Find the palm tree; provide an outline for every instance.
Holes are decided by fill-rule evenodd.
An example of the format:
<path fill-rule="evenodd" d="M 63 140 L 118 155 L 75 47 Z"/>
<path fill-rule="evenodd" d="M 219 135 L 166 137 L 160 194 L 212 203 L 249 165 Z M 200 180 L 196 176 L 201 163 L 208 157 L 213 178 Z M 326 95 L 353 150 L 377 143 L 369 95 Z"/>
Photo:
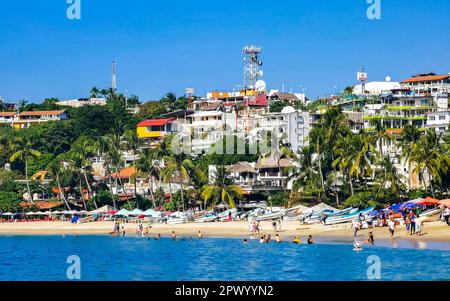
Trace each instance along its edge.
<path fill-rule="evenodd" d="M 122 180 L 119 175 L 120 167 L 124 162 L 121 151 L 121 144 L 122 144 L 120 135 L 116 131 L 116 133 L 107 134 L 105 138 L 107 146 L 106 147 L 106 160 L 111 163 L 115 170 L 116 174 L 115 178 L 116 186 L 118 186 L 124 191 L 125 197 L 129 206 L 130 206 L 129 199 L 128 195 L 124 186 Z"/>
<path fill-rule="evenodd" d="M 205 203 L 205 208 L 208 201 L 212 201 L 211 207 L 214 207 L 217 201 L 221 201 L 223 203 L 227 203 L 231 209 L 236 207 L 234 200 L 237 198 L 242 197 L 243 193 L 243 189 L 239 186 L 234 184 L 233 180 L 230 178 L 229 174 L 224 166 L 219 166 L 216 171 L 214 177 L 214 181 L 211 185 L 206 185 L 202 193 L 203 198 Z"/>
<path fill-rule="evenodd" d="M 62 188 L 60 180 L 61 174 L 65 171 L 63 170 L 61 162 L 57 161 L 52 161 L 48 167 L 48 169 L 51 175 L 56 182 L 59 192 L 61 200 L 63 200 L 68 210 L 70 211 L 71 209 L 67 200 L 65 196 L 65 194 Z"/>
<path fill-rule="evenodd" d="M 97 98 L 100 93 L 100 91 L 97 87 L 93 87 L 90 92 L 90 97 L 93 98 Z"/>
<path fill-rule="evenodd" d="M 427 129 L 424 135 L 420 139 L 417 147 L 411 156 L 411 161 L 417 164 L 413 171 L 419 173 L 426 172 L 428 175 L 428 180 L 433 197 L 434 195 L 433 181 L 439 184 L 442 182 L 442 175 L 446 175 L 450 166 L 450 157 L 444 145 L 440 143 L 442 138 L 442 134 L 437 135 L 436 131 L 433 129 Z"/>
<path fill-rule="evenodd" d="M 408 176 L 409 189 L 413 188 L 412 187 L 412 161 L 411 159 L 414 153 L 416 153 L 418 148 L 420 139 L 422 134 L 416 126 L 408 124 L 404 126 L 400 139 L 399 144 L 401 151 L 401 159 L 404 159 L 406 163 L 407 161 L 408 167 L 409 178 Z"/>
<path fill-rule="evenodd" d="M 309 137 L 309 141 L 313 148 L 317 156 L 318 168 L 320 177 L 322 193 L 326 192 L 325 191 L 324 174 L 323 176 L 322 162 L 324 153 L 325 145 L 325 135 L 324 131 L 322 127 L 317 127 L 319 128 L 315 128 L 310 132 Z"/>
<path fill-rule="evenodd" d="M 388 156 L 384 156 L 380 161 L 378 165 L 380 169 L 375 172 L 375 192 L 380 200 L 386 197 L 386 192 L 390 190 L 390 195 L 397 195 L 403 191 L 404 186 L 401 180 L 404 177 L 398 173 L 397 169 Z"/>
<path fill-rule="evenodd" d="M 92 163 L 90 158 L 95 151 L 94 143 L 89 139 L 84 137 L 80 137 L 74 144 L 71 151 L 70 155 L 71 159 L 70 161 L 72 164 L 83 177 L 85 182 L 88 189 L 89 194 L 93 200 L 95 208 L 98 209 L 95 199 L 93 197 L 93 193 L 88 177 L 88 172 L 90 173 L 92 170 Z M 80 192 L 82 196 L 84 201 L 83 194 L 81 190 Z"/>
<path fill-rule="evenodd" d="M 159 174 L 160 168 L 158 159 L 158 148 L 151 149 L 149 148 L 144 148 L 140 153 L 138 159 L 136 163 L 137 169 L 139 171 L 147 174 L 148 178 L 150 197 L 152 201 L 154 209 L 156 207 L 155 197 L 153 191 L 154 187 L 153 182 L 153 178 Z"/>
<path fill-rule="evenodd" d="M 374 119 L 370 121 L 370 125 L 374 128 L 374 132 L 373 137 L 375 141 L 374 142 L 378 144 L 379 150 L 378 150 L 381 156 L 383 156 L 383 144 L 387 141 L 388 141 L 390 137 L 386 131 L 387 129 L 381 121 L 382 120 Z"/>
<path fill-rule="evenodd" d="M 351 194 L 353 197 L 354 193 L 352 175 L 350 172 L 350 168 L 353 164 L 353 160 L 357 151 L 355 148 L 355 144 L 352 144 L 353 136 L 351 132 L 346 135 L 340 135 L 334 147 L 333 151 L 336 157 L 332 164 L 334 167 L 338 167 L 340 171 L 344 176 L 347 175 L 350 185 Z"/>
<path fill-rule="evenodd" d="M 137 158 L 139 151 L 140 141 L 135 130 L 127 130 L 124 134 L 124 141 L 125 147 L 127 151 L 131 151 L 133 154 L 133 165 L 135 169 L 136 170 L 137 170 L 136 165 Z M 137 198 L 137 180 L 135 176 L 134 185 L 134 194 Z"/>
<path fill-rule="evenodd" d="M 363 129 L 361 132 L 354 136 L 351 142 L 352 152 L 352 163 L 349 172 L 350 175 L 360 179 L 364 177 L 371 176 L 373 175 L 372 164 L 374 161 L 374 155 L 376 152 L 375 148 L 373 144 L 373 139 Z"/>
<path fill-rule="evenodd" d="M 335 155 L 333 149 L 340 134 L 348 134 L 349 130 L 346 117 L 339 108 L 331 108 L 325 112 L 321 120 L 321 124 L 324 129 L 326 145 L 330 148 L 331 160 L 333 163 L 335 160 Z M 339 195 L 337 192 L 337 183 L 336 178 L 331 182 L 334 183 L 334 189 L 336 193 L 336 202 L 339 206 Z M 337 175 L 336 166 L 332 165 L 335 177 Z"/>
<path fill-rule="evenodd" d="M 181 199 L 183 210 L 185 210 L 184 193 L 184 181 L 189 179 L 189 170 L 193 168 L 193 164 L 191 160 L 183 153 L 179 154 L 173 154 L 170 156 L 164 156 L 164 163 L 165 167 L 163 169 L 166 180 L 171 180 L 168 178 L 178 174 L 180 182 L 180 189 Z"/>
<path fill-rule="evenodd" d="M 30 157 L 36 158 L 41 156 L 39 151 L 33 149 L 33 145 L 29 137 L 25 135 L 19 135 L 13 142 L 12 147 L 13 153 L 10 158 L 10 162 L 13 162 L 19 160 L 23 161 L 25 164 L 25 171 L 26 183 L 27 189 L 31 203 L 34 204 L 29 183 L 28 165 L 28 161 Z"/>

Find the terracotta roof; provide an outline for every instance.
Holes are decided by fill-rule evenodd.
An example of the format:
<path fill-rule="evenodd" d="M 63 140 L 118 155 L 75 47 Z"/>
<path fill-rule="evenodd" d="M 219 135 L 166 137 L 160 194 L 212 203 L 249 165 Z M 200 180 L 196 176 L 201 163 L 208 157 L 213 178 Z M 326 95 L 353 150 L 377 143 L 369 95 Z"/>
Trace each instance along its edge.
<path fill-rule="evenodd" d="M 164 125 L 169 122 L 173 120 L 172 118 L 168 118 L 164 119 L 159 119 L 145 120 L 141 122 L 136 126 L 138 127 L 155 126 L 160 126 Z"/>
<path fill-rule="evenodd" d="M 52 111 L 30 111 L 22 112 L 18 115 L 21 116 L 31 116 L 48 115 L 60 115 L 66 112 L 64 111 L 66 110 L 54 110 Z"/>
<path fill-rule="evenodd" d="M 120 179 L 130 178 L 136 173 L 136 169 L 133 167 L 126 167 L 120 171 L 118 177 L 116 173 L 111 174 L 111 177 L 116 178 L 122 178 Z"/>
<path fill-rule="evenodd" d="M 0 112 L 0 117 L 7 116 L 14 116 L 18 113 L 16 112 Z"/>
<path fill-rule="evenodd" d="M 275 92 L 271 97 L 271 98 L 275 98 L 276 97 L 281 100 L 297 101 L 299 100 L 297 96 L 295 94 L 291 93 Z"/>
<path fill-rule="evenodd" d="M 448 74 L 446 75 L 440 75 L 424 76 L 412 77 L 401 82 L 404 83 L 413 83 L 420 82 L 433 81 L 437 81 L 446 79 L 450 78 L 450 75 Z"/>
<path fill-rule="evenodd" d="M 227 167 L 227 171 L 231 173 L 240 173 L 244 172 L 253 173 L 257 173 L 257 171 L 247 162 L 237 162 L 237 163 L 231 166 Z"/>
<path fill-rule="evenodd" d="M 265 168 L 275 168 L 282 167 L 280 168 L 292 167 L 294 166 L 292 161 L 288 159 L 284 158 L 280 159 L 279 163 L 275 158 L 271 157 L 268 158 L 263 158 L 258 161 L 256 165 L 257 170 L 258 169 Z"/>
<path fill-rule="evenodd" d="M 33 207 L 33 206 L 41 210 L 44 209 L 50 209 L 54 208 L 59 207 L 64 204 L 62 203 L 64 202 L 60 202 L 42 201 L 36 201 L 35 200 L 34 205 L 29 202 L 22 202 L 21 201 L 20 206 L 24 208 L 29 207 Z"/>

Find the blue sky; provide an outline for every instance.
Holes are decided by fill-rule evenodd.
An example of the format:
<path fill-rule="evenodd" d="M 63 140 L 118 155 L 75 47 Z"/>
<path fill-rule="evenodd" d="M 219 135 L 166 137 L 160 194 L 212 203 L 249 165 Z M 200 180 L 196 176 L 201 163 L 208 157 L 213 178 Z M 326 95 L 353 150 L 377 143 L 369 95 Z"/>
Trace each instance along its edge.
<path fill-rule="evenodd" d="M 186 87 L 194 87 L 200 96 L 212 89 L 232 89 L 234 84 L 242 84 L 242 47 L 248 43 L 263 46 L 264 78 L 270 88 L 280 89 L 284 79 L 286 91 L 299 90 L 301 84 L 311 97 L 327 94 L 356 83 L 356 73 L 364 61 L 370 80 L 383 80 L 388 74 L 394 80 L 401 80 L 414 73 L 425 72 L 450 73 L 450 7 L 447 0 L 381 0 L 381 20 L 369 20 L 366 16 L 367 0 L 297 0 L 293 1 L 243 0 L 214 1 L 210 0 L 142 0 L 124 1 L 102 0 L 81 0 L 81 20 L 70 20 L 66 18 L 67 0 L 3 0 L 0 9 L 0 95 L 9 102 L 23 99 L 39 103 L 44 97 L 73 98 L 87 96 L 93 86 L 110 87 L 111 62 L 114 58 L 118 63 L 118 87 L 121 92 L 138 95 L 143 101 L 157 99 L 170 90 L 182 96 Z"/>

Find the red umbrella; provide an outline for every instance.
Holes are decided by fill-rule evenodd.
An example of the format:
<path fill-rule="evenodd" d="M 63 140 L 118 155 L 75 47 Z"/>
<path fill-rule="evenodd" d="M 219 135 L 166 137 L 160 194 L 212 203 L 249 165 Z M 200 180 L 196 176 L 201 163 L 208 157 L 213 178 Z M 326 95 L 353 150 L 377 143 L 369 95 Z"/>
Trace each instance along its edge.
<path fill-rule="evenodd" d="M 438 203 L 441 205 L 443 205 L 449 208 L 450 208 L 450 199 L 444 199 L 446 200 L 442 200 Z"/>
<path fill-rule="evenodd" d="M 434 205 L 439 204 L 439 200 L 435 199 L 431 197 L 426 197 L 426 198 L 422 200 L 417 202 L 417 204 L 430 205 Z"/>
<path fill-rule="evenodd" d="M 117 210 L 112 210 L 108 211 L 109 214 L 113 214 L 117 213 Z"/>

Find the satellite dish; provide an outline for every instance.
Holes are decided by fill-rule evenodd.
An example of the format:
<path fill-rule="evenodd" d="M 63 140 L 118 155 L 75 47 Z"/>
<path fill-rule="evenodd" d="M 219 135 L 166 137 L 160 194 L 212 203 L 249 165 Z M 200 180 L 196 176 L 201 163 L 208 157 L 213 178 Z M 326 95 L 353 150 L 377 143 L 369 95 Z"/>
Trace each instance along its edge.
<path fill-rule="evenodd" d="M 266 85 L 265 81 L 262 80 L 258 80 L 255 84 L 255 89 L 259 92 L 267 91 L 266 90 Z"/>
<path fill-rule="evenodd" d="M 258 71 L 257 75 L 260 77 L 262 77 L 264 73 L 261 69 L 260 71 Z"/>
<path fill-rule="evenodd" d="M 385 80 L 386 82 L 390 82 L 391 81 L 391 77 L 390 76 L 386 76 Z"/>

